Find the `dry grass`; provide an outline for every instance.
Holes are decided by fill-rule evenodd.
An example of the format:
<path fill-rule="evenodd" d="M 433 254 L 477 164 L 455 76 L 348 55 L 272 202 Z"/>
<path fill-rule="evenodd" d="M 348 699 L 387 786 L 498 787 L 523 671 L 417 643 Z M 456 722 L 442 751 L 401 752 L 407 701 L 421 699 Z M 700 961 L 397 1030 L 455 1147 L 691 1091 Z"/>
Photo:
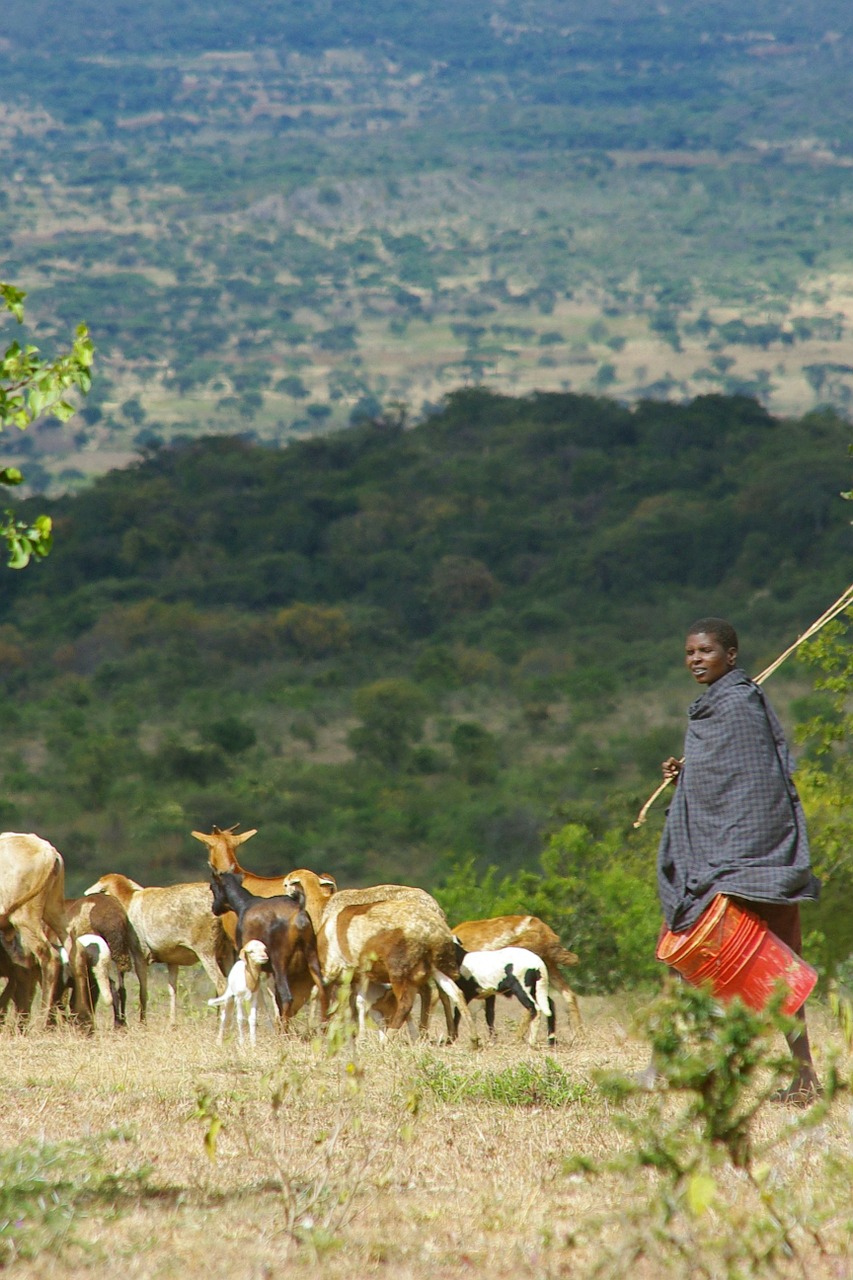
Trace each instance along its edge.
<path fill-rule="evenodd" d="M 596 1162 L 630 1145 L 594 1080 L 601 1068 L 629 1072 L 646 1064 L 647 1046 L 630 1032 L 630 1010 L 625 1000 L 584 1000 L 585 1029 L 572 1044 L 564 1036 L 555 1051 L 531 1050 L 513 1038 L 515 1015 L 506 1006 L 498 1043 L 475 1053 L 463 1046 L 380 1044 L 372 1036 L 354 1060 L 306 1036 L 279 1040 L 263 1025 L 256 1052 L 215 1044 L 216 1018 L 199 987 L 184 1008 L 178 1028 L 170 1031 L 161 1002 L 147 1025 L 114 1035 L 103 1022 L 94 1041 L 66 1029 L 0 1034 L 6 1105 L 0 1118 L 0 1160 L 13 1148 L 67 1143 L 84 1163 L 58 1195 L 60 1226 L 46 1227 L 30 1204 L 0 1220 L 0 1248 L 10 1237 L 37 1256 L 12 1258 L 8 1271 L 16 1276 L 61 1279 L 117 1271 L 125 1278 L 260 1280 L 285 1273 L 313 1278 L 391 1275 L 402 1280 L 439 1280 L 464 1274 L 497 1280 L 589 1275 L 611 1250 L 631 1242 L 651 1188 L 648 1173 L 591 1178 L 567 1172 L 566 1161 L 577 1154 Z M 776 1158 L 779 1176 L 824 1195 L 832 1158 L 850 1165 L 850 1114 L 842 1097 L 817 1127 L 782 1140 Z M 550 1057 L 567 1087 L 563 1106 L 544 1093 L 509 1102 L 483 1101 L 465 1086 L 526 1067 L 540 1079 Z M 805 1241 L 806 1271 L 796 1262 L 779 1274 L 834 1278 L 850 1276 L 843 1212 L 824 1226 L 825 1256 Z M 633 1277 L 754 1274 L 734 1271 L 668 1270 L 638 1259 L 629 1268 Z M 758 1118 L 759 1138 L 773 1139 L 793 1117 L 784 1109 L 765 1108 Z M 812 1019 L 820 1062 L 840 1039 L 819 1008 Z M 733 1170 L 722 1212 L 736 1214 L 741 1193 Z M 442 1097 L 429 1085 L 436 1072 L 454 1086 Z M 637 1117 L 651 1102 L 643 1096 L 628 1105 Z"/>

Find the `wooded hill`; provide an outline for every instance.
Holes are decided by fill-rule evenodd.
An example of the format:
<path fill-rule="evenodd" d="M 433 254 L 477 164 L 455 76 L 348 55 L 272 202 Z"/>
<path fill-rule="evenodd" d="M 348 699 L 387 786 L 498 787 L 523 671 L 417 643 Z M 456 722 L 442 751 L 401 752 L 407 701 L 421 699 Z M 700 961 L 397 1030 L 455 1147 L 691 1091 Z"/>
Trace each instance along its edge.
<path fill-rule="evenodd" d="M 51 837 L 66 857 L 74 890 L 105 870 L 123 870 L 146 884 L 203 877 L 205 861 L 188 832 L 215 824 L 260 828 L 245 861 L 262 873 L 303 865 L 333 872 L 345 884 L 390 879 L 450 888 L 461 919 L 490 865 L 498 877 L 536 872 L 547 847 L 568 876 L 616 875 L 601 902 L 634 884 L 650 895 L 659 816 L 635 834 L 630 820 L 658 779 L 660 759 L 679 749 L 693 688 L 682 667 L 683 633 L 694 617 L 711 612 L 732 617 L 742 634 L 744 666 L 757 672 L 823 611 L 850 579 L 849 425 L 829 412 L 779 421 L 747 397 L 708 396 L 683 406 L 645 401 L 632 410 L 606 399 L 558 393 L 513 398 L 467 389 L 414 429 L 392 412 L 339 433 L 278 448 L 234 437 L 178 442 L 51 504 L 57 544 L 48 560 L 20 574 L 3 574 L 0 609 L 1 825 Z M 776 677 L 772 694 L 789 722 L 816 707 L 808 675 L 791 667 Z M 579 896 L 565 917 L 568 944 L 596 932 L 576 915 Z M 597 971 L 619 975 L 612 955 Z M 573 844 L 566 823 L 588 833 Z"/>
<path fill-rule="evenodd" d="M 195 2 L 80 0 L 72 30 L 54 20 L 55 0 L 16 3 L 0 39 L 0 236 L 5 276 L 28 292 L 29 339 L 46 350 L 85 320 L 98 351 L 94 389 L 70 432 L 45 424 L 6 443 L 31 484 L 57 492 L 129 458 L 147 440 L 248 431 L 269 442 L 347 425 L 353 411 L 401 399 L 419 416 L 464 382 L 518 395 L 536 389 L 688 401 L 703 392 L 752 395 L 781 416 L 828 404 L 845 413 L 853 402 L 850 181 L 853 133 L 848 105 L 852 38 L 847 0 L 781 5 L 774 0 L 685 0 L 659 9 L 642 0 L 593 0 L 568 14 L 561 0 L 527 0 L 522 9 L 482 3 L 256 0 Z"/>

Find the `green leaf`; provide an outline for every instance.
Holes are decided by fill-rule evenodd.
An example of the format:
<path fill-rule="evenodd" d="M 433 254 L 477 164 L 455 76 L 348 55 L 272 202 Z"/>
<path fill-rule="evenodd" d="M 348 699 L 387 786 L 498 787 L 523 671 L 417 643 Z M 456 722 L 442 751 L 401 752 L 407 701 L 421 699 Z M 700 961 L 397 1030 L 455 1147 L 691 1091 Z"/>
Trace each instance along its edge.
<path fill-rule="evenodd" d="M 31 550 L 29 540 L 24 537 L 13 534 L 9 540 L 10 559 L 6 562 L 11 569 L 22 569 L 28 564 L 31 557 Z"/>
<path fill-rule="evenodd" d="M 26 296 L 26 293 L 7 283 L 0 282 L 0 294 L 7 310 L 10 311 L 19 322 L 23 323 L 24 313 L 23 302 Z"/>
<path fill-rule="evenodd" d="M 713 1177 L 708 1174 L 700 1173 L 693 1173 L 687 1182 L 686 1195 L 687 1206 L 694 1216 L 701 1216 L 710 1208 L 716 1196 L 716 1183 Z"/>
<path fill-rule="evenodd" d="M 204 1135 L 204 1148 L 207 1155 L 210 1160 L 215 1163 L 216 1159 L 216 1149 L 218 1133 L 222 1127 L 222 1120 L 217 1116 L 213 1116 L 210 1120 L 209 1126 Z"/>
<path fill-rule="evenodd" d="M 7 485 L 17 485 L 23 482 L 23 475 L 20 470 L 14 467 L 5 467 L 0 470 L 0 483 Z"/>
<path fill-rule="evenodd" d="M 65 401 L 60 401 L 53 405 L 51 410 L 52 414 L 62 422 L 66 421 L 73 416 L 76 411 L 74 406 Z"/>
<path fill-rule="evenodd" d="M 30 390 L 28 397 L 28 411 L 32 419 L 37 418 L 41 413 L 50 400 L 50 396 L 48 392 L 41 387 L 37 385 Z"/>

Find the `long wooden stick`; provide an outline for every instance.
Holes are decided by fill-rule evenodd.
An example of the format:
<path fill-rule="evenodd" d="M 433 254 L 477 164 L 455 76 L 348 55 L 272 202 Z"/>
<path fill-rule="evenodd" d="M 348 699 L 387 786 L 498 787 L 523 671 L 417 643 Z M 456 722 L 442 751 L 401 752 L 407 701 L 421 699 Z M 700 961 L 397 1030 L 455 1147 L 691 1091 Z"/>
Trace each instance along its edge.
<path fill-rule="evenodd" d="M 853 584 L 851 584 L 828 610 L 819 618 L 791 645 L 771 664 L 755 677 L 754 682 L 760 685 L 802 644 L 814 636 L 824 626 L 853 604 Z M 637 829 L 644 824 L 650 809 L 658 798 L 674 780 L 666 780 L 656 789 L 645 803 L 633 825 Z"/>

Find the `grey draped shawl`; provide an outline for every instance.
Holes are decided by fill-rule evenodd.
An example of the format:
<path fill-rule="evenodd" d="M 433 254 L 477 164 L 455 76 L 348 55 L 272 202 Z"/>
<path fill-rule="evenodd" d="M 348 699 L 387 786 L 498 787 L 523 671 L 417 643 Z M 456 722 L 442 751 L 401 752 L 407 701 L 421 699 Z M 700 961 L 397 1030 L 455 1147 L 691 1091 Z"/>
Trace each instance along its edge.
<path fill-rule="evenodd" d="M 737 667 L 710 685 L 689 707 L 683 766 L 668 813 L 658 852 L 658 889 L 667 926 L 678 933 L 693 925 L 718 892 L 759 902 L 790 903 L 817 898 L 820 886 L 810 869 L 810 853 L 803 812 L 791 775 L 790 755 L 781 725 L 759 687 Z"/>

